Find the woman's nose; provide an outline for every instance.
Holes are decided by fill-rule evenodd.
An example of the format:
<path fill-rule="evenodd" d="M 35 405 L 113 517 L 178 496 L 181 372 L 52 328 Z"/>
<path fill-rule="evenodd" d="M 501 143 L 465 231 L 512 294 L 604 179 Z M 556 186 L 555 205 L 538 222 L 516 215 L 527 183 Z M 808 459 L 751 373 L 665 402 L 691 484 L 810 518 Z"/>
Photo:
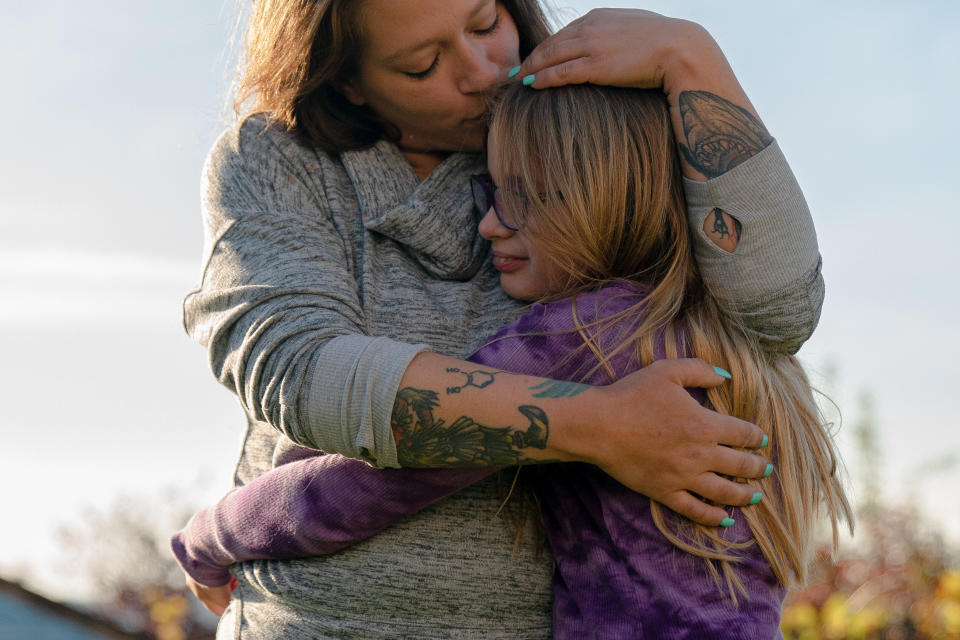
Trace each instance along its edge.
<path fill-rule="evenodd" d="M 479 93 L 490 89 L 499 82 L 501 73 L 499 65 L 490 59 L 485 44 L 480 42 L 468 42 L 463 45 L 463 63 L 462 72 L 459 84 L 461 92 L 465 94 Z"/>
<path fill-rule="evenodd" d="M 490 206 L 478 224 L 478 230 L 482 237 L 488 240 L 499 239 L 503 239 L 512 236 L 514 232 L 506 227 L 501 223 L 492 206 Z"/>

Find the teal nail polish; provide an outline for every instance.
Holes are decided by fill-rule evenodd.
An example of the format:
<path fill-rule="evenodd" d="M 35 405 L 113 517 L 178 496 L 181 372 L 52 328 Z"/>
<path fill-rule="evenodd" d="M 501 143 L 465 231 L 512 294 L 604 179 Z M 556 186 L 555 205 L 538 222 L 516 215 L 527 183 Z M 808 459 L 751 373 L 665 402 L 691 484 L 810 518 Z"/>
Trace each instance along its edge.
<path fill-rule="evenodd" d="M 774 466 L 772 463 L 768 463 L 766 467 L 765 471 L 762 477 L 765 478 L 769 477 L 772 473 L 774 468 Z"/>
<path fill-rule="evenodd" d="M 509 70 L 507 77 L 512 79 L 513 78 L 518 74 L 522 67 L 518 65 Z"/>
<path fill-rule="evenodd" d="M 713 369 L 717 374 L 726 379 L 732 379 L 732 375 L 724 369 L 714 365 Z"/>
<path fill-rule="evenodd" d="M 720 522 L 720 526 L 726 528 L 733 526 L 735 522 L 734 519 L 730 518 L 731 517 L 726 517 Z"/>
<path fill-rule="evenodd" d="M 755 505 L 762 501 L 762 493 L 760 492 L 755 492 L 752 497 L 749 503 L 751 505 Z"/>
<path fill-rule="evenodd" d="M 523 86 L 530 86 L 534 83 L 535 79 L 535 74 L 532 74 L 525 76 L 522 81 Z"/>
<path fill-rule="evenodd" d="M 763 437 L 760 447 L 761 448 L 763 448 L 767 446 L 769 441 L 769 438 L 767 434 L 764 434 Z"/>

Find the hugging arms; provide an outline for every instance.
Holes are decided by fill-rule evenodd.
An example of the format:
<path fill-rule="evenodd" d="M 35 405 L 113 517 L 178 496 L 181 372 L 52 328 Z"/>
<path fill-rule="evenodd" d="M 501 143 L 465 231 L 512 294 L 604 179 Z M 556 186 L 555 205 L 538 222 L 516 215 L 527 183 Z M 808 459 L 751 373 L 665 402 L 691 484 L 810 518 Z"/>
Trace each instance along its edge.
<path fill-rule="evenodd" d="M 330 149 L 327 142 L 292 134 L 276 122 L 283 109 L 263 105 L 274 117 L 254 116 L 222 138 L 208 160 L 205 182 L 206 257 L 203 283 L 185 302 L 185 322 L 192 335 L 208 348 L 215 375 L 240 398 L 249 422 L 235 481 L 245 485 L 283 459 L 288 447 L 278 431 L 301 444 L 393 467 L 401 458 L 417 463 L 421 452 L 396 446 L 396 389 L 430 390 L 442 397 L 434 420 L 450 427 L 463 416 L 496 429 L 524 423 L 518 407 L 538 404 L 529 386 L 502 384 L 473 393 L 442 394 L 462 378 L 446 370 L 470 365 L 437 354 L 465 356 L 522 310 L 500 291 L 470 205 L 469 176 L 484 169 L 476 157 L 451 150 L 478 149 L 484 132 L 456 138 L 473 124 L 448 125 L 439 116 L 429 120 L 431 131 L 451 136 L 424 149 L 409 130 L 361 148 Z M 500 503 L 489 481 L 483 481 L 347 552 L 303 563 L 241 564 L 238 573 L 244 625 L 295 624 L 304 617 L 342 627 L 361 617 L 371 638 L 385 622 L 370 602 L 381 602 L 406 624 L 467 625 L 490 619 L 489 605 L 476 612 L 466 602 L 493 602 L 503 592 L 512 593 L 510 618 L 530 623 L 544 613 L 546 565 L 524 555 L 515 564 L 495 525 L 484 524 L 477 511 Z M 581 459 L 597 463 L 631 486 L 704 523 L 718 525 L 727 512 L 693 498 L 690 490 L 723 504 L 748 504 L 754 489 L 722 479 L 714 470 L 757 479 L 766 469 L 766 459 L 717 445 L 760 445 L 762 433 L 742 420 L 710 413 L 689 398 L 679 383 L 720 384 L 708 365 L 673 362 L 581 396 L 554 399 L 546 410 L 551 429 L 547 448 L 516 447 L 507 452 L 520 458 Z M 681 92 L 702 90 L 745 109 L 750 105 L 727 91 L 740 89 L 711 39 L 695 25 L 633 13 L 596 12 L 579 22 L 541 68 L 536 61 L 536 32 L 514 3 L 453 3 L 432 10 L 449 13 L 469 27 L 469 45 L 438 30 L 448 48 L 436 56 L 433 74 L 386 92 L 370 86 L 395 68 L 370 47 L 354 70 L 362 106 L 393 114 L 405 91 L 432 91 L 438 105 L 455 77 L 459 91 L 471 90 L 493 61 L 501 80 L 520 56 L 529 56 L 520 77 L 534 76 L 534 88 L 549 82 L 553 65 L 581 60 L 593 83 L 664 84 L 675 126 L 682 127 Z M 709 183 L 685 182 L 700 271 L 723 303 L 775 349 L 795 350 L 815 325 L 822 291 L 813 226 L 791 175 L 774 143 L 762 150 L 743 146 L 741 158 L 756 154 Z M 729 233 L 741 222 L 743 234 L 733 255 L 717 247 L 700 231 L 717 208 Z M 460 548 L 436 533 L 451 526 L 470 531 L 477 553 L 465 559 Z M 697 159 L 712 148 L 695 139 L 702 126 L 679 138 Z M 402 583 L 422 605 L 414 613 L 391 593 Z M 444 582 L 452 562 L 473 577 L 454 588 Z M 721 125 L 727 116 L 695 105 L 689 114 Z M 461 110 L 468 117 L 483 98 L 464 92 Z M 515 19 L 520 45 L 506 43 L 510 17 Z M 608 48 L 592 62 L 578 47 Z M 420 163 L 435 150 L 436 164 L 422 176 Z M 642 57 L 624 49 L 621 42 L 649 47 Z M 517 583 L 489 590 L 507 571 Z M 631 35 L 607 36 L 607 30 L 629 27 Z M 402 36 L 406 16 L 389 21 Z M 464 619 L 451 622 L 444 612 L 453 607 Z M 408 585 L 411 570 L 430 576 Z M 402 72 L 421 70 L 419 65 L 402 61 Z M 429 541 L 430 559 L 416 554 Z M 378 566 L 398 567 L 386 576 Z M 434 25 L 420 15 L 415 25 Z M 318 108 L 306 98 L 296 105 Z M 728 140 L 717 148 L 727 157 Z"/>

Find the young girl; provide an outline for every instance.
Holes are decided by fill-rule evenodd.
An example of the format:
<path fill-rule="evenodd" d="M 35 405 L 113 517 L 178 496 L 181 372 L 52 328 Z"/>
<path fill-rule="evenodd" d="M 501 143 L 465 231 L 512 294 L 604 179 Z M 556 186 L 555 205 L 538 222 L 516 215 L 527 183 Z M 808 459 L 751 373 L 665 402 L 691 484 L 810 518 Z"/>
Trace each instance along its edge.
<path fill-rule="evenodd" d="M 537 91 L 511 86 L 495 108 L 488 141 L 489 175 L 474 178 L 474 198 L 484 215 L 479 230 L 490 242 L 503 289 L 513 297 L 537 302 L 523 318 L 497 332 L 470 360 L 478 366 L 459 372 L 463 382 L 446 393 L 469 393 L 515 373 L 555 378 L 537 397 L 587 392 L 664 358 L 699 357 L 735 374 L 725 386 L 690 393 L 720 411 L 754 422 L 769 435 L 775 460 L 749 508 L 732 510 L 719 531 L 696 525 L 629 490 L 592 465 L 577 463 L 544 465 L 530 469 L 556 563 L 554 583 L 554 635 L 558 638 L 778 638 L 780 610 L 787 586 L 804 578 L 812 526 L 821 514 L 827 515 L 836 537 L 840 518 L 851 519 L 849 506 L 837 477 L 835 448 L 822 424 L 804 371 L 793 357 L 765 354 L 756 339 L 723 313 L 695 271 L 667 105 L 660 92 L 580 86 Z M 273 469 L 195 516 L 173 539 L 173 549 L 186 574 L 214 607 L 228 599 L 229 565 L 246 560 L 287 559 L 330 553 L 358 542 L 493 472 L 489 469 L 374 469 L 362 462 L 290 446 Z M 418 450 L 429 452 L 435 393 L 408 388 L 399 392 L 394 420 L 412 427 L 397 437 L 419 438 Z M 471 428 L 470 436 L 535 448 L 549 429 L 538 406 L 522 406 L 515 429 Z M 453 457 L 439 448 L 431 455 Z"/>

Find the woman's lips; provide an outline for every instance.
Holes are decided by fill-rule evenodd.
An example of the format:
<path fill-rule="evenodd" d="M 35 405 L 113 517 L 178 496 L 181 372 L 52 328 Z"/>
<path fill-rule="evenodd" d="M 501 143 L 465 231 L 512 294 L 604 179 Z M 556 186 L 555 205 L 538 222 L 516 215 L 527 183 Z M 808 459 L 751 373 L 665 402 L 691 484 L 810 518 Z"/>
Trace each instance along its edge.
<path fill-rule="evenodd" d="M 527 258 L 494 253 L 492 262 L 494 267 L 502 273 L 508 273 L 521 268 L 527 263 Z"/>

